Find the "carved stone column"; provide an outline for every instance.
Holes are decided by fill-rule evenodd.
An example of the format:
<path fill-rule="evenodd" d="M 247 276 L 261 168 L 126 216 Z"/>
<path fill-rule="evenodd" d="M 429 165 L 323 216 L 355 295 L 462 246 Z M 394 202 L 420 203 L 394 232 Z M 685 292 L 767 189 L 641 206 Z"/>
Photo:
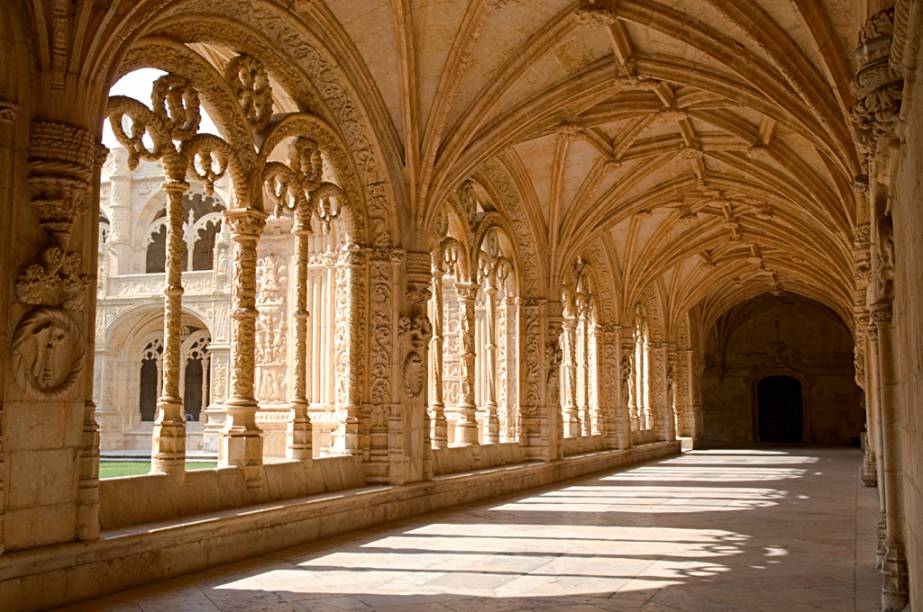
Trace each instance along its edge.
<path fill-rule="evenodd" d="M 175 154 L 168 154 L 163 160 L 165 179 L 162 188 L 167 197 L 167 212 L 166 241 L 163 360 L 162 390 L 157 403 L 157 412 L 153 428 L 151 471 L 170 474 L 182 479 L 185 469 L 185 422 L 180 385 L 182 364 L 181 355 L 182 301 L 182 272 L 185 266 L 183 258 L 184 243 L 183 238 L 183 197 L 190 187 L 185 180 L 186 160 Z"/>
<path fill-rule="evenodd" d="M 880 403 L 881 395 L 879 365 L 879 335 L 877 325 L 870 321 L 866 332 L 868 341 L 867 384 L 869 391 L 869 403 L 875 406 L 875 415 L 876 421 L 874 426 L 875 436 L 874 444 L 878 449 L 882 449 L 883 443 Z M 883 473 L 884 461 L 880 459 L 877 464 L 877 473 L 879 501 L 879 517 L 877 530 L 876 568 L 881 569 L 883 565 L 886 552 L 886 542 L 887 536 L 886 513 L 885 478 Z M 879 458 L 883 460 L 883 452 L 880 451 Z"/>
<path fill-rule="evenodd" d="M 604 438 L 606 448 L 613 449 L 622 448 L 621 443 L 623 435 L 620 429 L 623 424 L 619 420 L 620 403 L 619 398 L 619 352 L 620 342 L 618 325 L 604 323 L 597 323 L 595 332 L 597 344 L 599 374 L 598 375 L 599 389 L 598 415 L 600 426 L 600 432 Z"/>
<path fill-rule="evenodd" d="M 79 440 L 78 444 L 62 441 L 59 450 L 69 452 L 77 449 L 77 461 L 66 467 L 57 462 L 49 463 L 33 452 L 30 471 L 4 469 L 4 446 L 0 437 L 0 514 L 8 491 L 28 487 L 36 472 L 68 470 L 61 478 L 77 484 L 72 531 L 64 529 L 64 539 L 92 540 L 98 536 L 98 433 L 92 396 L 96 284 L 93 280 L 98 252 L 98 175 L 101 153 L 90 132 L 82 127 L 46 121 L 32 121 L 28 151 L 28 190 L 5 192 L 9 185 L 24 187 L 17 174 L 4 176 L 0 201 L 6 208 L 0 215 L 0 222 L 15 229 L 16 246 L 8 251 L 14 258 L 2 272 L 15 275 L 15 300 L 0 307 L 8 318 L 18 317 L 9 345 L 11 368 L 17 389 L 7 388 L 6 400 L 41 408 L 45 419 L 59 419 L 67 440 Z M 0 169 L 9 170 L 14 166 L 10 149 L 15 141 L 16 108 L 0 102 Z M 29 534 L 19 531 L 19 541 L 51 543 L 42 533 Z M 83 237 L 71 251 L 71 235 L 74 230 Z M 31 262 L 14 259 L 37 251 L 38 255 Z M 0 522 L 0 553 L 3 547 L 3 536 L 10 537 Z M 43 512 L 57 512 L 57 506 L 44 506 Z"/>
<path fill-rule="evenodd" d="M 578 414 L 580 421 L 580 434 L 586 437 L 591 436 L 593 420 L 591 414 L 592 390 L 592 383 L 596 377 L 592 371 L 591 349 L 590 342 L 590 304 L 588 296 L 584 296 L 578 303 L 578 331 L 580 339 L 579 345 L 581 353 L 580 360 L 581 364 L 579 385 L 582 391 L 579 395 L 580 401 Z"/>
<path fill-rule="evenodd" d="M 309 414 L 309 399 L 307 395 L 307 328 L 309 313 L 307 307 L 307 294 L 309 243 L 311 234 L 310 221 L 310 211 L 300 206 L 295 212 L 295 223 L 292 229 L 296 243 L 296 263 L 294 273 L 296 301 L 294 316 L 295 320 L 294 349 L 294 383 L 292 387 L 291 412 L 287 428 L 287 444 L 286 457 L 308 463 L 313 459 L 312 442 L 312 426 Z"/>
<path fill-rule="evenodd" d="M 497 280 L 495 267 L 491 265 L 491 269 L 484 275 L 486 303 L 486 366 L 485 370 L 486 394 L 485 408 L 487 413 L 485 422 L 486 428 L 484 439 L 486 444 L 495 444 L 499 442 L 499 426 L 497 396 L 497 340 L 496 336 L 497 316 Z"/>
<path fill-rule="evenodd" d="M 544 374 L 545 370 L 544 329 L 543 321 L 547 303 L 542 299 L 527 298 L 522 301 L 522 345 L 524 349 L 520 379 L 523 391 L 521 405 L 521 426 L 520 441 L 527 459 L 548 461 L 552 459 L 549 453 L 549 422 L 545 399 L 546 387 Z"/>
<path fill-rule="evenodd" d="M 476 416 L 476 407 L 474 395 L 476 362 L 475 341 L 475 304 L 478 288 L 477 283 L 463 282 L 457 282 L 456 289 L 458 294 L 459 308 L 461 355 L 461 368 L 462 374 L 461 395 L 457 418 L 455 425 L 456 431 L 456 445 L 463 446 L 478 445 L 478 434 Z"/>
<path fill-rule="evenodd" d="M 429 253 L 408 252 L 406 260 L 407 285 L 399 322 L 399 331 L 401 346 L 401 372 L 404 431 L 410 440 L 401 445 L 405 448 L 422 448 L 422 457 L 405 454 L 404 461 L 410 464 L 396 484 L 419 479 L 431 479 L 433 475 L 432 448 L 429 432 L 430 426 L 427 405 L 427 352 L 432 329 L 426 312 L 432 279 Z M 418 442 L 414 440 L 422 440 L 422 445 Z"/>
<path fill-rule="evenodd" d="M 433 422 L 433 449 L 445 449 L 448 445 L 443 386 L 444 367 L 443 363 L 444 341 L 444 314 L 443 281 L 444 272 L 441 249 L 436 248 L 433 253 L 431 259 L 432 293 L 432 310 L 433 314 L 432 327 L 432 340 L 433 352 L 432 359 L 434 396 L 430 403 Z"/>
<path fill-rule="evenodd" d="M 901 612 L 907 604 L 909 591 L 907 562 L 903 544 L 902 527 L 904 519 L 901 496 L 902 476 L 900 450 L 900 428 L 897 419 L 898 406 L 894 391 L 896 384 L 894 363 L 891 312 L 891 302 L 883 302 L 875 305 L 872 312 L 873 323 L 878 331 L 878 354 L 880 383 L 882 446 L 883 451 L 886 531 L 885 552 L 883 563 L 882 609 L 891 612 Z"/>
<path fill-rule="evenodd" d="M 621 397 L 623 406 L 624 416 L 627 420 L 629 434 L 628 447 L 632 444 L 632 433 L 640 431 L 640 423 L 638 409 L 638 392 L 636 386 L 636 369 L 640 365 L 636 363 L 635 354 L 634 330 L 628 330 L 631 332 L 622 338 L 623 343 L 620 358 L 621 388 Z"/>
<path fill-rule="evenodd" d="M 363 288 L 365 283 L 364 255 L 359 245 L 351 244 L 342 247 L 337 256 L 336 269 L 336 318 L 335 341 L 336 374 L 335 393 L 337 409 L 342 422 L 335 437 L 335 449 L 342 454 L 357 454 L 361 452 L 359 444 L 359 413 L 364 339 L 364 319 L 362 305 Z"/>
<path fill-rule="evenodd" d="M 562 322 L 559 303 L 549 303 L 546 315 L 545 355 L 545 400 L 551 431 L 549 437 L 549 453 L 552 460 L 560 460 L 564 458 L 564 412 L 561 407 L 561 364 L 563 359 L 562 342 Z"/>
<path fill-rule="evenodd" d="M 262 436 L 256 421 L 257 402 L 254 396 L 255 362 L 255 339 L 257 311 L 256 306 L 256 271 L 257 245 L 267 217 L 265 213 L 252 209 L 229 209 L 224 213 L 235 247 L 234 256 L 232 329 L 230 397 L 225 401 L 226 417 L 219 450 L 220 465 L 243 468 L 248 485 L 255 488 L 262 486 Z"/>
<path fill-rule="evenodd" d="M 562 337 L 564 368 L 564 377 L 563 436 L 568 437 L 579 437 L 581 432 L 581 421 L 578 408 L 576 395 L 577 387 L 577 348 L 576 344 L 577 320 L 576 316 L 568 316 L 566 311 L 562 321 Z"/>
<path fill-rule="evenodd" d="M 631 448 L 631 432 L 637 430 L 638 424 L 634 417 L 631 406 L 634 387 L 634 373 L 632 367 L 632 347 L 631 343 L 632 331 L 631 327 L 621 327 L 620 331 L 619 370 L 619 396 L 618 411 L 616 415 L 616 422 L 618 427 L 619 443 L 619 449 L 626 449 Z"/>

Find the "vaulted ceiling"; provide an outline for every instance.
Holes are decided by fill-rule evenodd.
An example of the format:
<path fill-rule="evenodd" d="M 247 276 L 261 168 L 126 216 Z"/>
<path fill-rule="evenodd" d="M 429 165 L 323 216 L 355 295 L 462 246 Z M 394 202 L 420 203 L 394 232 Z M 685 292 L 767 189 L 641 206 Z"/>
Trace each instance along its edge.
<path fill-rule="evenodd" d="M 427 226 L 435 208 L 457 182 L 490 158 L 498 157 L 529 191 L 527 199 L 540 215 L 554 274 L 596 239 L 605 243 L 618 286 L 628 302 L 654 282 L 673 313 L 683 312 L 699 301 L 718 311 L 765 291 L 795 291 L 826 302 L 846 314 L 852 291 L 851 252 L 857 204 L 853 179 L 863 174 L 848 118 L 852 56 L 865 15 L 864 3 L 851 0 L 599 0 L 594 3 L 563 0 L 323 0 L 305 9 L 339 25 L 367 66 L 403 153 L 409 193 L 418 226 Z"/>
<path fill-rule="evenodd" d="M 857 218 L 864 216 L 863 168 L 849 119 L 853 54 L 870 3 L 881 4 L 886 0 L 247 0 L 113 0 L 107 3 L 81 2 L 73 23 L 74 65 L 115 78 L 145 57 L 134 52 L 141 47 L 178 65 L 186 60 L 174 46 L 187 44 L 207 56 L 215 68 L 234 53 L 247 52 L 268 60 L 282 110 L 327 108 L 330 117 L 371 126 L 389 182 L 397 187 L 401 230 L 424 236 L 434 228 L 438 210 L 464 181 L 488 166 L 505 168 L 534 231 L 548 290 L 556 288 L 578 255 L 591 248 L 603 252 L 622 313 L 646 290 L 659 294 L 667 321 L 678 320 L 695 304 L 712 318 L 739 302 L 765 292 L 793 291 L 822 302 L 849 319 L 854 288 L 852 246 Z M 31 24 L 40 37 L 54 30 L 48 0 L 35 0 Z M 55 56 L 54 36 L 46 35 L 44 64 Z M 324 76 L 334 72 L 350 89 L 347 95 Z"/>

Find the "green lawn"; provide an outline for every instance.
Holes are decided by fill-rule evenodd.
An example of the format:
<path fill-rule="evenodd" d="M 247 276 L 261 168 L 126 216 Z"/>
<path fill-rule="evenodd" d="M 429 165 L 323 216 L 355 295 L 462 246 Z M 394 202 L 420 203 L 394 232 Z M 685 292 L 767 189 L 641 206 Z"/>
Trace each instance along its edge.
<path fill-rule="evenodd" d="M 100 461 L 99 476 L 100 479 L 147 474 L 150 470 L 150 461 Z M 213 461 L 190 461 L 186 463 L 186 471 L 205 469 L 212 469 L 217 467 L 217 462 Z"/>

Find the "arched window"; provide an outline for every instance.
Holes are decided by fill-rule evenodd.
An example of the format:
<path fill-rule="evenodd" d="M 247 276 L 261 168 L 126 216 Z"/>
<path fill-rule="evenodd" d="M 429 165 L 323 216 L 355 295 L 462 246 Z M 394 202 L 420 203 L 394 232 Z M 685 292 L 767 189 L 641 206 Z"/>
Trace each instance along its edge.
<path fill-rule="evenodd" d="M 208 348 L 211 338 L 207 330 L 198 329 L 196 330 L 186 330 L 188 334 L 182 344 L 182 359 L 183 367 L 181 379 L 181 384 L 186 420 L 192 422 L 198 422 L 202 411 L 208 404 L 210 399 L 209 386 L 209 359 Z"/>
<path fill-rule="evenodd" d="M 182 254 L 185 271 L 212 270 L 214 265 L 216 239 L 222 228 L 222 212 L 224 207 L 217 198 L 199 193 L 193 193 L 185 196 L 183 200 L 183 209 L 186 220 L 183 226 L 183 245 Z M 163 273 L 165 269 L 166 225 L 166 210 L 162 208 L 154 220 L 148 227 L 147 234 L 145 273 Z"/>
<path fill-rule="evenodd" d="M 490 444 L 517 441 L 520 433 L 519 380 L 520 349 L 519 344 L 520 301 L 517 264 L 512 240 L 498 222 L 501 218 L 490 202 L 487 192 L 473 181 L 466 181 L 459 190 L 454 205 L 447 205 L 442 214 L 433 253 L 433 283 L 428 315 L 434 327 L 430 348 L 432 358 L 428 366 L 432 446 L 437 449 L 450 445 Z"/>
<path fill-rule="evenodd" d="M 565 437 L 593 436 L 600 433 L 598 380 L 598 362 L 596 336 L 597 310 L 595 303 L 595 293 L 590 269 L 582 259 L 578 258 L 574 265 L 572 277 L 566 279 L 562 292 L 563 309 L 562 336 L 564 353 L 561 368 L 562 381 L 561 390 L 561 401 Z"/>
<path fill-rule="evenodd" d="M 518 347 L 512 334 L 518 328 L 518 305 L 511 245 L 507 237 L 497 228 L 491 228 L 484 237 L 478 255 L 478 285 L 476 303 L 475 345 L 478 349 L 475 374 L 476 384 L 475 402 L 478 407 L 479 439 L 483 444 L 518 440 L 518 412 L 515 408 L 518 370 Z"/>
<path fill-rule="evenodd" d="M 630 406 L 631 422 L 634 431 L 643 432 L 653 430 L 653 417 L 650 402 L 650 340 L 649 325 L 644 307 L 639 302 L 634 308 L 633 332 L 634 344 L 633 367 L 634 392 L 633 402 Z"/>
<path fill-rule="evenodd" d="M 142 421 L 152 422 L 155 417 L 157 400 L 160 394 L 163 346 L 161 338 L 156 338 L 146 345 L 141 355 L 140 364 L 139 407 Z"/>

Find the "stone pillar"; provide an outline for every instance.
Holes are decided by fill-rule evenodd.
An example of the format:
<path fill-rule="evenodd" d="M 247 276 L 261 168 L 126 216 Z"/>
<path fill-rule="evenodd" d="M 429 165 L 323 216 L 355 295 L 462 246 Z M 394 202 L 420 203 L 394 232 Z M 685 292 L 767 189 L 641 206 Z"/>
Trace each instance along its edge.
<path fill-rule="evenodd" d="M 591 386 L 595 376 L 592 371 L 592 365 L 590 339 L 590 305 L 588 296 L 578 302 L 579 315 L 578 320 L 580 341 L 578 345 L 581 350 L 580 361 L 582 365 L 579 384 L 582 389 L 579 408 L 580 430 L 581 435 L 587 437 L 592 435 L 592 429 L 593 419 L 591 415 L 591 409 L 592 395 Z"/>
<path fill-rule="evenodd" d="M 336 265 L 336 325 L 334 342 L 336 370 L 335 393 L 337 410 L 341 417 L 341 423 L 336 435 L 335 448 L 340 454 L 357 454 L 361 452 L 359 441 L 359 414 L 363 351 L 364 321 L 362 304 L 365 273 L 364 264 L 365 258 L 360 245 L 351 244 L 342 246 L 338 254 Z"/>
<path fill-rule="evenodd" d="M 0 515 L 8 503 L 17 509 L 19 517 L 55 516 L 57 520 L 9 529 L 0 517 L 0 550 L 29 548 L 74 540 L 92 540 L 98 536 L 98 434 L 92 397 L 97 257 L 100 148 L 89 130 L 69 124 L 35 120 L 29 125 L 17 122 L 17 107 L 0 101 L 0 236 L 12 246 L 5 251 L 12 258 L 2 266 L 0 285 L 9 291 L 0 309 L 7 324 L 2 332 L 11 374 L 0 387 Z M 36 486 L 35 476 L 42 473 L 56 473 L 55 482 L 71 484 L 63 487 Z M 34 428 L 37 409 L 48 430 Z M 71 249 L 72 233 L 80 237 Z M 24 144 L 28 132 L 28 148 L 13 149 Z"/>
<path fill-rule="evenodd" d="M 904 610 L 908 600 L 908 569 L 903 543 L 902 527 L 904 518 L 901 495 L 902 479 L 897 398 L 895 393 L 896 383 L 893 348 L 893 331 L 890 303 L 878 303 L 872 311 L 873 323 L 878 331 L 878 368 L 880 380 L 881 422 L 886 530 L 885 553 L 883 564 L 882 610 L 896 612 Z"/>
<path fill-rule="evenodd" d="M 625 449 L 632 447 L 632 432 L 638 431 L 638 421 L 634 406 L 635 396 L 634 347 L 632 340 L 633 334 L 629 333 L 627 339 L 623 335 L 619 361 L 620 379 L 620 399 L 618 419 L 620 426 L 620 448 Z M 631 332 L 630 328 L 626 329 Z"/>
<path fill-rule="evenodd" d="M 879 348 L 879 335 L 877 325 L 870 323 L 867 328 L 868 348 L 867 377 L 869 393 L 868 402 L 875 407 L 875 423 L 874 427 L 875 437 L 873 442 L 879 450 L 879 458 L 883 458 L 883 454 L 880 450 L 883 446 L 881 422 L 880 397 Z M 876 567 L 881 569 L 885 558 L 887 533 L 886 526 L 886 514 L 885 479 L 883 473 L 884 462 L 881 460 L 877 462 L 877 474 L 879 501 L 879 516 L 877 532 Z"/>
<path fill-rule="evenodd" d="M 433 419 L 433 449 L 442 449 L 448 447 L 443 384 L 444 367 L 443 363 L 444 343 L 444 314 L 443 281 L 444 272 L 441 249 L 437 247 L 431 256 L 432 308 L 433 315 L 432 326 L 432 338 L 433 352 L 432 359 L 434 396 L 430 403 L 431 418 Z"/>
<path fill-rule="evenodd" d="M 190 187 L 185 180 L 186 163 L 184 158 L 174 153 L 168 153 L 163 159 L 165 181 L 162 187 L 167 196 L 167 214 L 166 241 L 163 361 L 162 385 L 153 430 L 151 471 L 169 474 L 181 479 L 185 472 L 185 420 L 180 385 L 182 364 L 181 353 L 182 303 L 182 272 L 185 263 L 183 259 L 183 197 Z"/>
<path fill-rule="evenodd" d="M 110 154 L 112 173 L 109 178 L 110 182 L 110 192 L 109 203 L 110 213 L 109 220 L 110 224 L 107 248 L 115 257 L 114 274 L 128 274 L 136 271 L 131 269 L 132 251 L 132 174 L 127 165 L 127 151 L 123 149 L 115 149 Z"/>
<path fill-rule="evenodd" d="M 294 379 L 292 387 L 291 411 L 287 429 L 287 443 L 286 454 L 287 458 L 307 463 L 313 460 L 312 441 L 312 426 L 309 414 L 309 401 L 307 393 L 307 329 L 309 313 L 307 307 L 307 294 L 309 243 L 311 234 L 310 223 L 310 212 L 304 205 L 295 209 L 295 222 L 292 229 L 296 244 L 296 253 L 294 275 L 296 300 L 294 312 Z"/>
<path fill-rule="evenodd" d="M 673 418 L 667 396 L 667 348 L 665 344 L 657 341 L 651 349 L 651 360 L 649 372 L 650 389 L 649 398 L 655 436 L 657 441 L 667 441 L 673 439 Z"/>
<path fill-rule="evenodd" d="M 520 374 L 520 383 L 522 390 L 520 443 L 527 459 L 547 461 L 551 460 L 549 453 L 549 423 L 546 405 L 544 330 L 543 320 L 547 304 L 544 299 L 527 298 L 522 300 L 522 322 L 521 329 L 523 351 Z"/>
<path fill-rule="evenodd" d="M 428 480 L 433 477 L 432 448 L 429 432 L 430 425 L 427 407 L 427 352 L 432 330 L 426 311 L 432 280 L 430 255 L 423 252 L 407 252 L 406 257 L 406 275 L 407 283 L 399 322 L 403 425 L 402 432 L 410 439 L 404 441 L 400 448 L 409 449 L 421 448 L 422 457 L 405 452 L 403 458 L 405 464 L 409 464 L 397 484 L 422 478 Z M 422 440 L 422 445 L 415 440 Z"/>
<path fill-rule="evenodd" d="M 564 458 L 564 412 L 561 406 L 561 364 L 563 359 L 562 342 L 563 338 L 561 309 L 559 302 L 550 302 L 546 311 L 545 352 L 545 404 L 546 415 L 549 420 L 549 453 L 551 460 L 560 460 Z"/>
<path fill-rule="evenodd" d="M 474 399 L 476 359 L 475 344 L 475 304 L 478 288 L 477 283 L 463 282 L 456 282 L 456 290 L 458 294 L 459 308 L 460 331 L 459 340 L 461 345 L 460 358 L 462 376 L 461 387 L 461 396 L 455 423 L 456 433 L 456 445 L 463 446 L 470 446 L 479 444 L 476 417 L 476 405 Z"/>
<path fill-rule="evenodd" d="M 256 307 L 256 272 L 257 244 L 265 223 L 267 215 L 261 211 L 250 209 L 230 209 L 225 211 L 225 220 L 235 244 L 234 252 L 233 295 L 230 395 L 225 402 L 226 416 L 219 449 L 219 463 L 223 466 L 236 466 L 242 469 L 249 487 L 256 488 L 262 486 L 262 434 L 256 423 L 257 400 L 254 396 L 256 319 L 258 314 Z"/>
<path fill-rule="evenodd" d="M 578 409 L 576 393 L 577 389 L 577 348 L 576 344 L 577 318 L 565 312 L 562 322 L 561 338 L 562 342 L 564 366 L 564 394 L 563 417 L 563 436 L 568 437 L 579 437 L 581 432 L 581 421 Z"/>
<path fill-rule="evenodd" d="M 395 249 L 372 249 L 368 260 L 369 270 L 369 382 L 367 402 L 363 407 L 360 423 L 362 434 L 363 469 L 368 483 L 390 483 L 395 476 L 391 471 L 390 458 L 392 450 L 403 455 L 404 448 L 392 448 L 390 436 L 393 415 L 396 419 L 402 416 L 400 407 L 399 348 L 395 340 L 399 317 L 398 306 L 403 252 Z"/>
<path fill-rule="evenodd" d="M 620 428 L 624 425 L 619 418 L 619 413 L 621 406 L 619 399 L 619 349 L 620 345 L 619 330 L 617 325 L 597 322 L 595 332 L 598 356 L 598 378 L 599 390 L 598 413 L 600 432 L 604 438 L 606 448 L 613 449 L 622 448 L 623 433 Z"/>
<path fill-rule="evenodd" d="M 486 313 L 485 317 L 486 335 L 486 361 L 485 366 L 486 397 L 485 408 L 487 412 L 485 426 L 485 443 L 490 444 L 495 444 L 499 442 L 499 425 L 497 395 L 497 339 L 496 335 L 497 321 L 497 280 L 495 267 L 491 265 L 492 269 L 485 275 Z"/>

